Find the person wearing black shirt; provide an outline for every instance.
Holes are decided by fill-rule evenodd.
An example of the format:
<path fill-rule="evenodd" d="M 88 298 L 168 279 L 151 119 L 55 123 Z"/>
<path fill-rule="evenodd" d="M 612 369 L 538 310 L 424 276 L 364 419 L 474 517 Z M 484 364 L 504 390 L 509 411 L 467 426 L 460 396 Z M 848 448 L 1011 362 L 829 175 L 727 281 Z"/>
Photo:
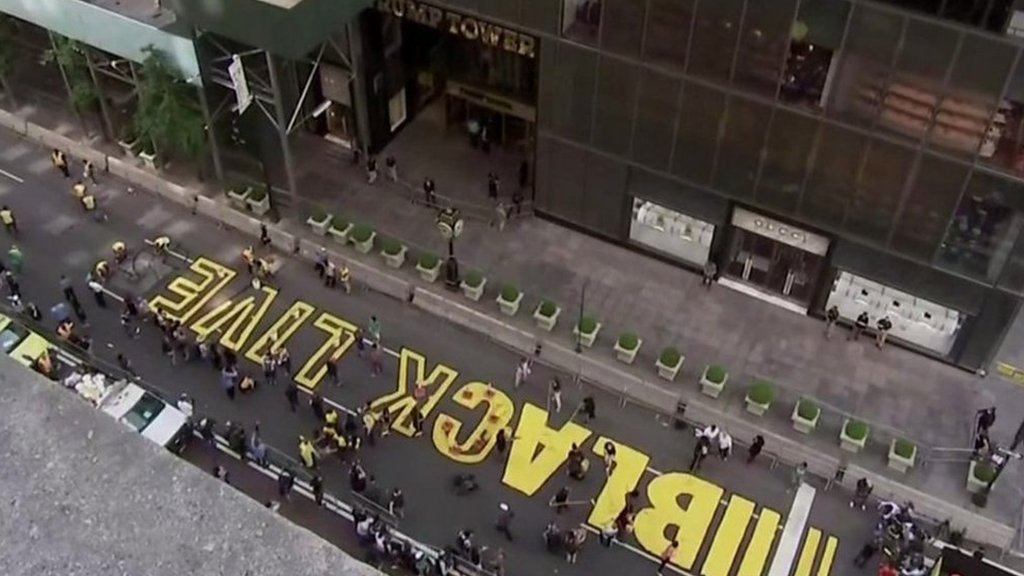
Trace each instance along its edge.
<path fill-rule="evenodd" d="M 876 325 L 877 329 L 876 338 L 876 346 L 880 349 L 882 349 L 886 341 L 889 332 L 892 328 L 892 323 L 887 316 L 884 316 L 878 320 Z"/>
<path fill-rule="evenodd" d="M 837 306 L 833 305 L 826 311 L 826 325 L 825 338 L 830 339 L 835 325 L 836 325 L 840 317 L 840 313 Z"/>
<path fill-rule="evenodd" d="M 863 311 L 858 316 L 856 320 L 852 331 L 849 340 L 857 340 L 862 332 L 868 328 L 870 319 L 867 311 Z"/>

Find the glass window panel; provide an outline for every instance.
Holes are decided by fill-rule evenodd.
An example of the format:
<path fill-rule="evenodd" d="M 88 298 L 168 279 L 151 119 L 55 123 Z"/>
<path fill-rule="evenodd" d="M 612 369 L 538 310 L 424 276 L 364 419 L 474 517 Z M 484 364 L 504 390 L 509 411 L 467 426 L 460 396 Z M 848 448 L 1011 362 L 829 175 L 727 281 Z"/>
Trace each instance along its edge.
<path fill-rule="evenodd" d="M 679 115 L 674 156 L 673 172 L 682 177 L 703 184 L 709 183 L 717 142 L 720 122 L 725 106 L 725 97 L 724 93 L 695 84 L 685 84 L 683 90 L 683 107 Z"/>
<path fill-rule="evenodd" d="M 780 95 L 783 101 L 818 111 L 824 106 L 826 84 L 833 66 L 837 63 L 837 52 L 841 44 L 851 5 L 843 0 L 803 0 L 800 4 L 797 20 L 793 27 L 785 64 L 785 71 Z"/>
<path fill-rule="evenodd" d="M 1006 263 L 998 283 L 999 286 L 1019 293 L 1024 293 L 1024 234 L 1020 234 L 1016 240 L 1015 246 Z"/>
<path fill-rule="evenodd" d="M 1003 35 L 1006 31 L 1007 25 L 1010 18 L 1011 10 L 1014 4 L 1015 0 L 991 0 L 991 5 L 988 16 L 985 23 L 985 28 L 991 31 Z"/>
<path fill-rule="evenodd" d="M 549 161 L 550 174 L 547 178 L 550 182 L 551 212 L 557 216 L 584 226 L 583 201 L 586 176 L 587 154 L 585 149 L 562 141 L 551 139 L 551 155 Z"/>
<path fill-rule="evenodd" d="M 552 128 L 557 114 L 558 90 L 560 83 L 558 72 L 557 49 L 558 43 L 553 41 L 541 41 L 538 55 L 540 72 L 538 96 L 538 123 L 540 127 L 545 129 Z"/>
<path fill-rule="evenodd" d="M 891 69 L 891 65 L 900 37 L 903 24 L 903 17 L 860 4 L 854 8 L 839 70 L 831 90 L 829 112 L 833 114 L 861 124 L 866 120 L 870 122 L 874 120 L 885 91 Z"/>
<path fill-rule="evenodd" d="M 962 189 L 968 170 L 967 166 L 924 154 L 917 169 L 916 179 L 904 204 L 904 208 L 893 234 L 891 246 L 894 250 L 921 260 L 931 261 L 939 244 L 943 238 Z"/>
<path fill-rule="evenodd" d="M 824 129 L 807 186 L 805 190 L 799 211 L 808 221 L 837 230 L 843 221 L 848 201 L 855 193 L 854 185 L 867 143 L 867 138 L 859 134 L 835 125 L 827 125 Z"/>
<path fill-rule="evenodd" d="M 602 0 L 563 0 L 562 29 L 562 34 L 577 41 L 597 46 L 602 16 Z"/>
<path fill-rule="evenodd" d="M 541 31 L 556 35 L 558 32 L 562 6 L 557 2 L 550 0 L 520 0 L 521 6 L 521 20 L 523 25 L 528 29 Z"/>
<path fill-rule="evenodd" d="M 644 58 L 649 61 L 680 69 L 684 68 L 696 0 L 649 0 L 647 29 L 644 44 Z"/>
<path fill-rule="evenodd" d="M 1008 257 L 1019 234 L 1024 218 L 1021 211 L 1024 206 L 1024 183 L 976 170 L 968 182 L 967 188 L 941 246 L 938 261 L 941 265 L 978 278 L 995 280 Z"/>
<path fill-rule="evenodd" d="M 880 140 L 873 140 L 868 148 L 859 180 L 854 194 L 849 205 L 844 228 L 851 233 L 862 237 L 870 242 L 884 243 L 898 210 L 907 177 L 913 163 L 914 151 L 906 147 Z"/>
<path fill-rule="evenodd" d="M 619 239 L 624 231 L 622 225 L 623 217 L 630 213 L 626 204 L 626 192 L 628 169 L 625 164 L 606 155 L 590 153 L 587 162 L 585 195 L 583 203 L 584 225 L 591 230 L 607 237 Z"/>
<path fill-rule="evenodd" d="M 642 0 L 604 0 L 604 13 L 602 17 L 609 25 L 605 26 L 601 36 L 602 47 L 610 51 L 629 56 L 635 56 L 639 55 L 644 26 L 646 1 Z"/>
<path fill-rule="evenodd" d="M 1020 150 L 1016 141 L 1015 126 L 1021 119 L 1024 100 L 1024 90 L 1016 90 L 1012 81 L 1004 101 L 1000 103 L 999 99 L 1016 55 L 1016 47 L 969 33 L 964 39 L 963 46 L 952 73 L 948 98 L 958 108 L 951 108 L 950 113 L 955 111 L 968 122 L 974 133 L 974 147 L 969 152 L 977 151 L 981 160 L 1004 169 L 1012 169 L 1014 165 L 1014 149 Z"/>
<path fill-rule="evenodd" d="M 818 127 L 816 120 L 777 108 L 771 127 L 766 147 L 766 152 L 756 196 L 758 202 L 786 213 L 795 212 L 806 173 L 809 159 Z"/>
<path fill-rule="evenodd" d="M 479 0 L 479 12 L 483 15 L 511 22 L 517 22 L 519 17 L 519 0 Z"/>
<path fill-rule="evenodd" d="M 645 68 L 641 76 L 633 140 L 633 149 L 632 156 L 635 161 L 655 169 L 664 170 L 668 168 L 674 134 L 674 124 L 677 114 L 681 81 L 653 70 Z"/>
<path fill-rule="evenodd" d="M 553 122 L 554 129 L 558 134 L 582 143 L 588 143 L 590 139 L 594 88 L 595 90 L 597 57 L 595 53 L 564 43 L 559 45 L 556 97 L 556 112 Z"/>
<path fill-rule="evenodd" d="M 624 155 L 628 153 L 631 141 L 632 119 L 635 106 L 635 94 L 637 82 L 637 68 L 630 63 L 610 57 L 603 57 L 600 62 L 600 69 L 598 79 L 598 88 L 594 127 L 593 144 L 600 149 L 610 153 Z"/>
<path fill-rule="evenodd" d="M 779 81 L 783 62 L 783 56 L 788 46 L 796 4 L 795 0 L 777 0 L 770 2 L 758 1 L 749 2 L 743 21 L 743 29 L 740 39 L 737 66 L 734 77 L 737 86 L 774 98 Z"/>
<path fill-rule="evenodd" d="M 691 74 L 721 81 L 728 81 L 742 14 L 743 0 L 712 0 L 698 3 L 697 11 L 688 70 Z"/>
<path fill-rule="evenodd" d="M 747 100 L 734 97 L 730 100 L 726 117 L 726 123 L 715 176 L 715 185 L 735 197 L 748 197 L 752 196 L 758 168 L 771 112 L 769 107 Z"/>

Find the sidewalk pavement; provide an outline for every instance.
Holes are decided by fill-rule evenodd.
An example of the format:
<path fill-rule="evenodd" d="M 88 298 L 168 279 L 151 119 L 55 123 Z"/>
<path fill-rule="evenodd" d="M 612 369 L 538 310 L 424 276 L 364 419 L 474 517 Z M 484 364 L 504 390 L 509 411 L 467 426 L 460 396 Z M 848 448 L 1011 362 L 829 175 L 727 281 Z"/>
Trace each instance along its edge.
<path fill-rule="evenodd" d="M 639 402 L 670 414 L 680 400 L 688 405 L 687 418 L 721 424 L 739 438 L 764 433 L 770 450 L 788 462 L 807 461 L 812 471 L 830 478 L 844 465 L 846 484 L 863 475 L 874 481 L 878 496 L 913 500 L 921 512 L 968 528 L 970 537 L 1002 548 L 1011 546 L 1020 512 L 1017 466 L 1011 464 L 983 510 L 972 507 L 964 486 L 968 467 L 962 462 L 939 462 L 934 447 L 967 445 L 975 409 L 997 404 L 1003 415 L 994 428 L 996 439 L 1010 439 L 1017 424 L 1005 416 L 1022 412 L 1024 397 L 1012 384 L 996 378 L 982 379 L 893 346 L 879 352 L 869 342 L 849 343 L 840 337 L 825 342 L 819 321 L 772 307 L 721 287 L 703 292 L 696 275 L 537 219 L 527 219 L 502 233 L 470 222 L 457 250 L 463 263 L 481 269 L 489 279 L 487 295 L 477 304 L 419 280 L 408 262 L 402 271 L 387 269 L 377 254 L 363 256 L 347 249 L 336 257 L 349 261 L 356 279 L 397 298 L 412 297 L 416 306 L 483 333 L 495 341 L 529 354 L 541 342 L 543 361 L 580 374 L 582 379 L 619 394 L 624 402 Z M 258 233 L 258 221 L 224 206 L 223 195 L 198 195 L 191 182 L 171 183 L 116 156 L 108 157 L 10 114 L 0 113 L 0 123 L 49 146 L 60 145 L 76 156 L 91 154 L 113 173 L 248 233 Z M 426 248 L 440 254 L 441 242 L 433 228 L 433 214 L 394 194 L 377 194 L 384 221 L 365 220 L 382 234 L 401 239 L 415 251 Z M 588 281 L 586 310 L 605 324 L 595 347 L 578 356 L 573 351 L 571 330 L 582 284 Z M 867 452 L 856 457 L 838 450 L 837 435 L 845 413 L 873 423 Z M 885 468 L 888 440 L 897 435 L 914 439 L 921 448 L 916 469 L 904 477 Z M 277 246 L 296 244 L 307 258 L 325 242 L 292 218 L 270 227 Z M 755 418 L 744 412 L 745 387 L 755 377 L 771 379 L 777 386 L 775 405 L 764 418 Z M 809 437 L 793 432 L 788 419 L 794 403 L 802 395 L 817 398 L 824 409 L 819 429 Z M 706 363 L 723 364 L 730 372 L 727 390 L 717 401 L 699 395 L 697 380 Z M 660 349 L 673 344 L 687 357 L 683 370 L 673 384 L 658 379 L 652 365 Z M 619 333 L 634 329 L 645 342 L 634 367 L 616 363 L 611 348 Z M 518 318 L 500 316 L 493 299 L 503 281 L 513 281 L 526 295 Z M 530 315 L 542 296 L 563 306 L 562 321 L 552 334 L 535 329 Z M 344 192 L 333 204 L 351 220 L 361 216 L 345 205 Z M 75 130 L 65 124 L 60 133 L 74 134 Z M 345 189 L 366 187 L 348 181 Z"/>

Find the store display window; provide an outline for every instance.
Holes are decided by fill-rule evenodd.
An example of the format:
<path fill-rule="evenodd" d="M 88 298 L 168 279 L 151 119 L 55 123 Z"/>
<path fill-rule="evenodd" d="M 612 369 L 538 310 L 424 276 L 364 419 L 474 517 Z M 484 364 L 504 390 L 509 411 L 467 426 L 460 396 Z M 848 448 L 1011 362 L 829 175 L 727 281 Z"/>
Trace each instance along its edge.
<path fill-rule="evenodd" d="M 634 198 L 630 232 L 630 240 L 663 253 L 700 266 L 704 265 L 708 260 L 715 230 L 715 226 L 709 223 L 643 199 Z"/>

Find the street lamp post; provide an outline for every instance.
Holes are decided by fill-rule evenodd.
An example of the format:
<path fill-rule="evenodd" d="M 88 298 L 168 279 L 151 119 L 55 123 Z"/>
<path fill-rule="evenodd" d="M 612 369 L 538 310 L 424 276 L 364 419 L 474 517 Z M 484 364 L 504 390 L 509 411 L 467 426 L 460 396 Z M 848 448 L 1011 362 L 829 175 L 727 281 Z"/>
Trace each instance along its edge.
<path fill-rule="evenodd" d="M 586 291 L 589 281 L 590 280 L 585 280 L 582 286 L 580 296 L 577 323 L 575 332 L 576 332 L 575 352 L 578 354 L 582 353 L 582 346 L 581 344 L 582 332 L 580 328 L 584 315 Z"/>
<path fill-rule="evenodd" d="M 454 240 L 461 235 L 464 227 L 464 222 L 458 209 L 454 207 L 447 207 L 439 212 L 436 219 L 436 224 L 440 233 L 448 241 L 448 255 L 445 264 L 445 279 L 446 287 L 452 290 L 458 290 L 460 281 L 460 277 L 457 260 L 454 253 Z"/>

